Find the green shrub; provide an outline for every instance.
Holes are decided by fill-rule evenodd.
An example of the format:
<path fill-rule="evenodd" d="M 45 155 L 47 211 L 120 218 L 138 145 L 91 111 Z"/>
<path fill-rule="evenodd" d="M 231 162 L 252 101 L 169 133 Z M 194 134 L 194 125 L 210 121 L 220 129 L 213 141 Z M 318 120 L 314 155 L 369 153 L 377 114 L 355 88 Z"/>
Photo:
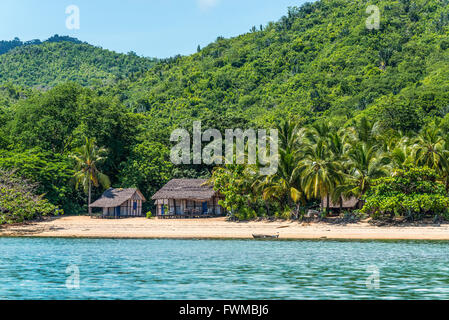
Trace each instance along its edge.
<path fill-rule="evenodd" d="M 26 221 L 49 215 L 56 215 L 63 214 L 63 210 L 59 209 L 41 196 L 35 194 L 35 186 L 20 178 L 16 177 L 13 173 L 0 170 L 0 224 L 20 223 Z"/>
<path fill-rule="evenodd" d="M 410 168 L 406 170 L 397 170 L 394 177 L 382 178 L 375 181 L 371 190 L 365 198 L 366 202 L 361 212 L 371 215 L 374 219 L 385 217 L 391 217 L 395 216 L 402 217 L 406 217 L 412 220 L 420 219 L 426 216 L 440 215 L 444 216 L 447 214 L 449 206 L 449 198 L 446 193 L 444 185 L 438 181 L 438 176 L 434 170 L 425 167 L 423 168 Z"/>
<path fill-rule="evenodd" d="M 247 207 L 243 207 L 239 209 L 239 210 L 235 215 L 236 218 L 240 220 L 251 220 L 257 217 L 257 213 L 251 208 Z"/>
<path fill-rule="evenodd" d="M 291 219 L 292 215 L 292 211 L 288 208 L 287 208 L 282 211 L 278 212 L 276 212 L 275 217 L 279 219 L 282 219 L 287 220 Z"/>
<path fill-rule="evenodd" d="M 151 219 L 153 216 L 151 211 L 148 211 L 146 214 L 146 218 L 149 219 Z"/>

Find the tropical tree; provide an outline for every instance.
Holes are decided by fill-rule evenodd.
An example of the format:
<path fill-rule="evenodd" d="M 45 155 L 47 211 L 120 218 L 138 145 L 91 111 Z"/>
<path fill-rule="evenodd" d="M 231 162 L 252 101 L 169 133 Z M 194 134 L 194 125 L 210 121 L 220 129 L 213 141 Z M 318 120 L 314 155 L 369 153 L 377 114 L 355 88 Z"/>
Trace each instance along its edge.
<path fill-rule="evenodd" d="M 359 199 L 369 191 L 374 180 L 388 175 L 390 167 L 389 165 L 390 161 L 388 157 L 379 151 L 378 152 L 374 146 L 369 146 L 365 143 L 357 143 L 348 153 L 349 174 L 347 176 L 346 182 L 337 188 L 337 192 L 345 195 L 346 196 L 353 196 Z"/>
<path fill-rule="evenodd" d="M 277 126 L 279 134 L 279 160 L 278 169 L 276 173 L 265 178 L 261 183 L 263 194 L 263 199 L 266 201 L 274 199 L 280 203 L 284 210 L 290 208 L 295 204 L 295 216 L 298 217 L 299 211 L 299 204 L 305 202 L 305 197 L 301 187 L 300 176 L 298 167 L 299 155 L 298 150 L 300 143 L 301 134 L 298 124 L 292 121 L 287 121 Z"/>
<path fill-rule="evenodd" d="M 394 177 L 386 177 L 376 180 L 372 188 L 366 197 L 366 202 L 361 211 L 370 215 L 375 218 L 390 218 L 396 216 L 402 216 L 413 220 L 433 216 L 436 220 L 442 216 L 448 218 L 449 198 L 443 184 L 439 180 L 438 174 L 436 170 L 425 167 L 410 167 L 404 170 L 398 169 Z"/>
<path fill-rule="evenodd" d="M 97 164 L 105 159 L 105 158 L 101 156 L 107 150 L 98 148 L 95 144 L 94 139 L 86 138 L 84 145 L 76 149 L 71 156 L 76 162 L 74 178 L 77 189 L 81 184 L 84 190 L 88 195 L 88 211 L 91 215 L 91 210 L 90 206 L 91 202 L 91 198 L 92 184 L 96 187 L 102 186 L 106 189 L 110 187 L 110 182 L 109 177 L 99 171 Z"/>
<path fill-rule="evenodd" d="M 449 190 L 449 160 L 448 162 L 449 156 L 449 135 L 446 134 L 443 139 L 442 149 L 441 152 L 443 161 L 441 162 L 440 169 L 440 173 L 441 179 L 444 184 L 446 188 L 446 192 L 448 192 Z"/>
<path fill-rule="evenodd" d="M 353 131 L 356 141 L 364 142 L 366 144 L 371 146 L 376 144 L 380 129 L 380 126 L 378 122 L 369 121 L 366 117 L 362 117 L 355 125 L 353 128 Z"/>
<path fill-rule="evenodd" d="M 414 163 L 414 158 L 413 149 L 410 145 L 409 140 L 406 136 L 399 141 L 395 145 L 389 153 L 391 160 L 391 165 L 393 168 L 404 169 L 408 167 Z"/>
<path fill-rule="evenodd" d="M 321 120 L 316 122 L 310 126 L 311 127 L 306 130 L 305 129 L 306 133 L 304 136 L 305 136 L 307 140 L 314 144 L 318 143 L 320 141 L 327 141 L 329 138 L 331 132 L 331 128 L 329 122 L 324 120 Z"/>
<path fill-rule="evenodd" d="M 287 153 L 292 153 L 296 151 L 301 141 L 300 141 L 302 137 L 300 133 L 300 128 L 299 123 L 295 121 L 289 120 L 290 121 L 285 121 L 275 127 L 278 131 L 279 137 L 279 147 Z"/>
<path fill-rule="evenodd" d="M 293 154 L 280 150 L 279 155 L 279 166 L 276 174 L 266 177 L 262 183 L 263 187 L 263 198 L 265 201 L 274 199 L 279 202 L 284 209 L 291 208 L 294 204 L 296 205 L 295 212 L 296 218 L 299 213 L 299 204 L 305 201 L 304 193 L 302 192 L 300 178 L 300 171 L 297 166 L 297 162 Z"/>
<path fill-rule="evenodd" d="M 300 161 L 298 169 L 301 173 L 302 186 L 305 193 L 309 198 L 322 199 L 327 198 L 326 211 L 329 212 L 330 204 L 330 196 L 336 186 L 342 183 L 344 178 L 341 163 L 334 159 L 324 140 L 320 140 L 315 144 L 310 144 L 304 148 L 304 158 Z"/>
<path fill-rule="evenodd" d="M 433 169 L 440 170 L 444 167 L 447 167 L 447 160 L 444 154 L 444 146 L 445 142 L 443 138 L 440 134 L 440 130 L 435 126 L 430 126 L 421 130 L 420 134 L 416 138 L 413 146 L 415 163 L 419 166 L 427 166 Z"/>
<path fill-rule="evenodd" d="M 347 143 L 347 136 L 344 129 L 336 131 L 334 131 L 329 134 L 328 142 L 328 146 L 333 155 L 338 161 L 343 162 L 345 161 L 347 151 L 350 146 L 351 145 Z"/>
<path fill-rule="evenodd" d="M 328 143 L 328 147 L 332 154 L 333 159 L 339 162 L 341 168 L 340 168 L 343 173 L 346 173 L 350 170 L 349 165 L 347 153 L 351 146 L 351 144 L 347 141 L 351 141 L 349 135 L 346 129 L 341 129 L 337 131 L 333 130 L 329 135 Z M 343 195 L 340 187 L 345 181 L 344 177 L 336 186 L 331 194 L 332 201 L 335 203 L 338 202 L 340 205 L 340 212 L 342 211 L 343 201 Z"/>

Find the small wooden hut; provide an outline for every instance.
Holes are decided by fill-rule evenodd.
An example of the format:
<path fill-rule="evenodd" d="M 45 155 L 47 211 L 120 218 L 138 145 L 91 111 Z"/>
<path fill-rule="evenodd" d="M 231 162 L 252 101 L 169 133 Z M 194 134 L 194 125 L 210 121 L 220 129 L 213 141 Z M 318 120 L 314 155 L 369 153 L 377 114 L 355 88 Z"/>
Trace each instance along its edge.
<path fill-rule="evenodd" d="M 156 216 L 163 218 L 196 218 L 220 216 L 224 214 L 224 209 L 217 203 L 222 197 L 213 190 L 213 187 L 207 184 L 207 180 L 201 179 L 174 179 L 169 182 L 151 198 L 155 201 L 156 209 Z"/>
<path fill-rule="evenodd" d="M 90 205 L 91 208 L 103 208 L 102 215 L 104 217 L 114 217 L 116 218 L 125 217 L 142 216 L 142 205 L 146 200 L 145 198 L 139 190 L 134 188 L 128 189 L 115 189 L 111 188 L 106 191 L 103 194 L 99 199 Z"/>

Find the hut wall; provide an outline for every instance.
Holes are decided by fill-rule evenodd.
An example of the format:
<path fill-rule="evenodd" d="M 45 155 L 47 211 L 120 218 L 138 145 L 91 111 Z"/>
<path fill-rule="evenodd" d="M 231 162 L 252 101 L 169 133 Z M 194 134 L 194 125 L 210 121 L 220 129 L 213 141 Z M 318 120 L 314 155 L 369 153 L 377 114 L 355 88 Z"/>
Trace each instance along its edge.
<path fill-rule="evenodd" d="M 142 201 L 139 197 L 138 199 L 131 199 L 122 204 L 120 210 L 120 215 L 123 216 L 142 216 Z"/>
<path fill-rule="evenodd" d="M 202 204 L 207 201 L 208 207 L 208 213 L 214 215 L 220 215 L 224 213 L 223 209 L 218 203 L 220 199 L 219 197 L 214 197 L 206 201 L 186 199 L 174 199 L 156 200 L 156 213 L 158 216 L 162 215 L 162 208 L 164 205 L 168 206 L 168 210 L 164 210 L 164 215 L 183 215 L 188 213 L 186 212 L 191 212 L 195 209 L 202 211 Z"/>
<path fill-rule="evenodd" d="M 114 216 L 115 214 L 115 208 L 103 208 L 103 216 Z"/>
<path fill-rule="evenodd" d="M 168 200 L 164 199 L 165 200 L 157 200 L 156 205 L 157 203 L 156 210 L 156 214 L 158 215 L 162 215 L 162 207 L 166 205 L 168 205 Z M 164 215 L 168 214 L 166 209 L 165 211 L 164 209 Z"/>
<path fill-rule="evenodd" d="M 168 203 L 168 210 L 165 210 L 164 215 L 178 215 L 183 214 L 184 210 L 182 204 L 182 200 L 178 199 L 168 199 L 166 202 L 167 205 Z"/>
<path fill-rule="evenodd" d="M 220 199 L 218 197 L 214 197 L 214 214 L 219 215 L 223 214 L 222 213 L 221 207 L 218 203 Z"/>

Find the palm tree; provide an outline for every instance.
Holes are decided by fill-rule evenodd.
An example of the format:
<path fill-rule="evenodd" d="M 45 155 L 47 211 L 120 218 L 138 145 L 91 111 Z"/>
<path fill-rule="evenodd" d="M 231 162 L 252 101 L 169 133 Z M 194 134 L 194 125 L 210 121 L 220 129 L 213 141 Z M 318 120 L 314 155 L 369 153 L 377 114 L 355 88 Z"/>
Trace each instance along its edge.
<path fill-rule="evenodd" d="M 306 133 L 305 136 L 308 141 L 313 144 L 315 144 L 319 142 L 320 141 L 327 141 L 329 138 L 331 132 L 331 128 L 330 127 L 329 122 L 328 122 L 324 120 L 323 120 L 315 122 L 310 128 L 306 129 Z"/>
<path fill-rule="evenodd" d="M 300 178 L 299 171 L 297 167 L 297 160 L 294 154 L 285 152 L 284 150 L 279 150 L 279 166 L 276 174 L 266 177 L 264 181 L 262 181 L 263 191 L 263 199 L 266 201 L 270 199 L 277 199 L 284 207 L 292 207 L 293 204 L 296 204 L 295 215 L 298 216 L 299 203 L 304 202 L 304 195 L 300 187 Z"/>
<path fill-rule="evenodd" d="M 338 161 L 342 162 L 345 160 L 348 147 L 350 146 L 347 142 L 347 137 L 344 129 L 343 129 L 336 132 L 333 132 L 329 133 L 328 146 L 333 155 Z"/>
<path fill-rule="evenodd" d="M 288 120 L 290 121 L 285 121 L 275 127 L 278 131 L 279 137 L 279 147 L 288 153 L 294 152 L 297 148 L 300 142 L 300 130 L 299 123 L 294 121 Z"/>
<path fill-rule="evenodd" d="M 408 137 L 404 137 L 398 141 L 389 153 L 391 157 L 391 162 L 393 169 L 397 168 L 400 169 L 404 169 L 410 165 L 414 163 L 413 149 L 410 145 Z"/>
<path fill-rule="evenodd" d="M 348 153 L 349 163 L 350 170 L 346 182 L 337 188 L 337 191 L 347 196 L 353 196 L 357 198 L 360 198 L 368 192 L 371 186 L 373 180 L 388 175 L 388 172 L 390 159 L 379 151 L 378 152 L 374 146 L 369 147 L 366 143 L 356 143 Z"/>
<path fill-rule="evenodd" d="M 267 177 L 260 182 L 260 187 L 263 191 L 263 196 L 264 202 L 274 198 L 283 205 L 284 209 L 287 207 L 291 208 L 296 203 L 295 214 L 298 218 L 299 210 L 299 204 L 305 201 L 301 187 L 298 167 L 298 149 L 301 137 L 298 124 L 291 121 L 287 121 L 277 126 L 279 133 L 279 163 L 277 172 L 273 175 Z"/>
<path fill-rule="evenodd" d="M 91 215 L 91 210 L 90 206 L 91 202 L 91 198 L 92 184 L 96 187 L 102 186 L 106 189 L 110 187 L 110 182 L 109 178 L 98 170 L 97 163 L 101 162 L 105 158 L 100 155 L 105 152 L 105 149 L 100 149 L 96 147 L 93 139 L 86 138 L 84 145 L 76 149 L 71 156 L 76 162 L 76 171 L 74 175 L 74 179 L 76 184 L 76 189 L 81 184 L 88 195 L 88 211 Z"/>
<path fill-rule="evenodd" d="M 329 198 L 335 187 L 343 181 L 343 174 L 341 171 L 342 167 L 340 163 L 334 159 L 324 140 L 318 140 L 317 144 L 310 144 L 304 148 L 304 158 L 300 161 L 298 170 L 301 172 L 302 187 L 306 195 L 312 198 L 321 199 L 327 198 L 326 212 L 329 212 L 330 207 Z"/>
<path fill-rule="evenodd" d="M 416 138 L 412 147 L 413 153 L 413 158 L 415 163 L 420 166 L 427 166 L 435 170 L 440 174 L 442 182 L 445 184 L 447 192 L 449 189 L 449 136 L 442 136 L 442 132 L 436 125 L 423 128 L 417 138 Z"/>
<path fill-rule="evenodd" d="M 434 169 L 439 170 L 443 169 L 441 168 L 447 165 L 447 160 L 443 153 L 444 147 L 445 142 L 443 138 L 440 134 L 440 130 L 436 126 L 432 126 L 423 129 L 417 137 L 413 146 L 415 163 L 420 166 L 427 166 Z"/>
<path fill-rule="evenodd" d="M 369 145 L 373 145 L 377 143 L 377 138 L 380 128 L 380 126 L 378 122 L 370 122 L 366 117 L 362 117 L 356 124 L 354 128 L 356 135 L 358 141 L 363 142 Z"/>
<path fill-rule="evenodd" d="M 440 160 L 439 173 L 440 171 L 442 181 L 445 185 L 446 189 L 446 191 L 449 191 L 449 160 L 448 162 L 449 156 L 449 135 L 446 134 L 443 138 L 440 151 L 441 156 L 442 156 Z"/>
<path fill-rule="evenodd" d="M 348 134 L 346 129 L 341 129 L 336 132 L 335 131 L 329 134 L 329 140 L 328 142 L 330 151 L 332 152 L 332 156 L 334 160 L 339 162 L 343 175 L 349 172 L 349 167 L 348 163 L 347 156 L 348 151 L 351 146 L 347 141 L 349 140 Z M 342 212 L 343 202 L 343 194 L 339 191 L 342 190 L 338 187 L 346 181 L 343 178 L 335 187 L 331 195 L 334 203 L 338 202 L 340 205 L 340 212 Z"/>

